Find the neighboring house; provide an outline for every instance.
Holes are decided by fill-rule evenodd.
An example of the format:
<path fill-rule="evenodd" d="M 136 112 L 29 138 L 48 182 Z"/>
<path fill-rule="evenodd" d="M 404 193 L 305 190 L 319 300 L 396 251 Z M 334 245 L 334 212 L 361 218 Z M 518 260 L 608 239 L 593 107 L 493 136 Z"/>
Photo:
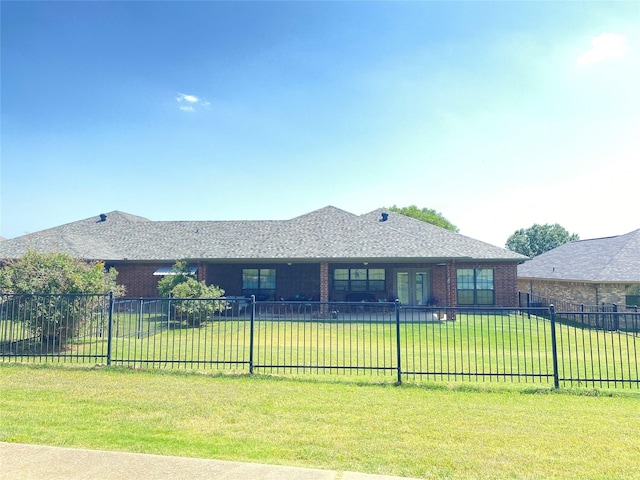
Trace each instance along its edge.
<path fill-rule="evenodd" d="M 228 296 L 256 295 L 259 300 L 382 301 L 400 299 L 404 304 L 449 306 L 466 305 L 517 306 L 517 264 L 525 260 L 524 256 L 402 215 L 378 210 L 359 216 L 330 206 L 289 220 L 273 221 L 154 221 L 117 211 L 8 240 L 0 244 L 0 259 L 18 258 L 29 249 L 45 252 L 64 252 L 88 260 L 101 260 L 118 271 L 118 282 L 126 287 L 128 296 L 158 296 L 157 283 L 161 275 L 170 273 L 172 264 L 185 259 L 200 280 L 222 287 Z"/>
<path fill-rule="evenodd" d="M 595 239 L 570 242 L 538 256 L 518 266 L 518 286 L 520 291 L 543 297 L 584 305 L 599 305 L 603 303 L 610 303 L 625 306 L 640 305 L 640 228 L 624 235 Z"/>

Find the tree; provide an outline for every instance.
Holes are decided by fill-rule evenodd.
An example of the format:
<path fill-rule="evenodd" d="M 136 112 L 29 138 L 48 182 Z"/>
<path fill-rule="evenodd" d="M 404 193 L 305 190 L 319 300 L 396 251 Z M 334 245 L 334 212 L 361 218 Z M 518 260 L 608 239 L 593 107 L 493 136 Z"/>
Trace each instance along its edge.
<path fill-rule="evenodd" d="M 223 297 L 225 292 L 220 287 L 213 285 L 208 285 L 203 281 L 199 281 L 191 274 L 186 262 L 178 261 L 173 267 L 173 274 L 166 276 L 158 282 L 158 289 L 161 296 L 176 298 L 176 300 L 171 302 L 175 313 L 174 319 L 184 322 L 190 326 L 199 326 L 204 322 L 211 318 L 214 312 L 224 312 L 227 308 L 227 304 L 224 300 L 212 301 L 211 299 Z"/>
<path fill-rule="evenodd" d="M 459 232 L 458 227 L 453 224 L 440 213 L 432 209 L 425 208 L 419 209 L 417 206 L 413 205 L 406 207 L 398 207 L 395 205 L 387 209 L 390 211 L 397 213 L 426 222 L 457 233 Z"/>
<path fill-rule="evenodd" d="M 124 294 L 124 288 L 116 283 L 117 271 L 113 268 L 106 270 L 103 262 L 86 262 L 64 253 L 40 253 L 30 249 L 19 259 L 7 262 L 0 270 L 0 289 L 3 293 L 14 294 L 14 318 L 24 323 L 34 338 L 49 348 L 64 348 L 68 340 L 77 336 L 79 332 L 95 319 L 99 322 L 103 321 L 104 305 L 104 294 L 112 292 L 117 295 Z"/>
<path fill-rule="evenodd" d="M 558 224 L 547 224 L 543 225 L 535 224 L 527 229 L 520 229 L 513 233 L 507 240 L 505 245 L 507 249 L 511 250 L 531 258 L 569 242 L 579 240 L 578 234 L 571 234 L 564 228 Z"/>

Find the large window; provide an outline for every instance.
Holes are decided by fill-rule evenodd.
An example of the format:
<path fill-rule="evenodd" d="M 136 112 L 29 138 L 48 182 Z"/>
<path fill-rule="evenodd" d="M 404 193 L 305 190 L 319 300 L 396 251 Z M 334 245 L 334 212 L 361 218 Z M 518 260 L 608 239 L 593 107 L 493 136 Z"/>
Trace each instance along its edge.
<path fill-rule="evenodd" d="M 334 270 L 333 275 L 333 289 L 337 291 L 360 291 L 365 292 L 386 291 L 385 276 L 385 269 L 343 269 L 339 268 Z"/>
<path fill-rule="evenodd" d="M 242 282 L 243 294 L 248 295 L 255 294 L 262 299 L 270 298 L 275 292 L 276 288 L 276 269 L 242 269 Z"/>
<path fill-rule="evenodd" d="M 457 301 L 458 305 L 493 305 L 495 301 L 494 288 L 494 273 L 492 269 L 465 269 L 457 269 Z"/>

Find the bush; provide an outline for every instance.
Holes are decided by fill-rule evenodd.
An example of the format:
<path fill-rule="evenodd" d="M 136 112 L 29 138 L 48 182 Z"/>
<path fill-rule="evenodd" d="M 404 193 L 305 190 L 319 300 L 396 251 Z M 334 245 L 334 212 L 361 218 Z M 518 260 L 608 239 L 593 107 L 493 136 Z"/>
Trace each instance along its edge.
<path fill-rule="evenodd" d="M 180 319 L 190 326 L 199 326 L 203 323 L 212 318 L 213 312 L 222 312 L 226 310 L 227 306 L 224 300 L 215 301 L 210 299 L 223 297 L 225 291 L 214 285 L 207 286 L 204 282 L 199 282 L 193 278 L 187 278 L 187 280 L 175 286 L 170 294 L 177 299 L 172 303 L 175 310 L 176 318 Z"/>
<path fill-rule="evenodd" d="M 34 340 L 38 342 L 40 351 L 46 351 L 51 352 L 65 348 L 70 340 L 82 336 L 82 332 L 103 328 L 105 321 L 105 315 L 108 311 L 108 297 L 104 295 L 75 295 L 53 294 L 49 295 L 37 294 L 18 294 L 13 297 L 13 303 L 11 311 L 15 314 L 13 318 L 24 324 Z"/>
<path fill-rule="evenodd" d="M 208 286 L 202 281 L 198 281 L 189 272 L 188 265 L 183 261 L 179 261 L 173 267 L 174 274 L 166 276 L 158 282 L 158 289 L 161 296 L 177 298 L 172 303 L 175 313 L 174 318 L 185 323 L 190 326 L 198 326 L 210 319 L 215 312 L 223 312 L 228 308 L 225 300 L 213 301 L 211 299 L 223 297 L 225 292 L 220 287 L 213 285 Z"/>
<path fill-rule="evenodd" d="M 102 313 L 104 308 L 104 295 L 111 291 L 119 295 L 124 293 L 124 288 L 116 284 L 117 271 L 113 268 L 106 271 L 102 262 L 85 262 L 64 253 L 54 253 L 46 254 L 30 250 L 19 259 L 6 263 L 0 270 L 0 291 L 21 296 L 15 318 L 24 323 L 35 339 L 48 346 L 63 348 L 69 339 L 76 337 L 81 329 L 98 313 Z"/>

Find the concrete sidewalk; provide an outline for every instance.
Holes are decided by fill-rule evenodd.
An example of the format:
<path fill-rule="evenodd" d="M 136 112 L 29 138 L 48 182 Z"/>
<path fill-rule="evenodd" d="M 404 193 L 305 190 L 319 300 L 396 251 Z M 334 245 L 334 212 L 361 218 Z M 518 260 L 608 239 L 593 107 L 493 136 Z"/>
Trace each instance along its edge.
<path fill-rule="evenodd" d="M 405 477 L 399 477 L 282 466 L 189 458 L 65 448 L 0 442 L 0 479 L 21 480 L 154 480 L 162 479 L 179 480 L 203 480 L 208 479 L 233 480 L 398 480 Z"/>

